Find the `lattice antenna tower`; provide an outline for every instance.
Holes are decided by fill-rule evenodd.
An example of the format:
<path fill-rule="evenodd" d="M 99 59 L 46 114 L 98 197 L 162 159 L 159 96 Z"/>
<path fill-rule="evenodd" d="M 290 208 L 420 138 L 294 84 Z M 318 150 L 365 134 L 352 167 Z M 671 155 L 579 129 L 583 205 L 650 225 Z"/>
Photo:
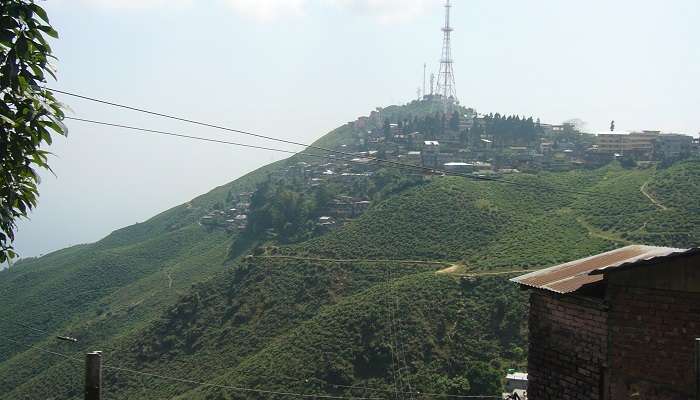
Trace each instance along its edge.
<path fill-rule="evenodd" d="M 444 107 L 446 113 L 451 104 L 456 101 L 456 91 L 451 48 L 451 34 L 453 29 L 450 25 L 450 13 L 451 7 L 450 0 L 446 0 L 445 9 L 446 9 L 445 18 L 445 24 L 442 29 L 443 33 L 443 38 L 442 55 L 440 63 L 440 68 L 437 83 L 437 94 L 441 95 Z"/>

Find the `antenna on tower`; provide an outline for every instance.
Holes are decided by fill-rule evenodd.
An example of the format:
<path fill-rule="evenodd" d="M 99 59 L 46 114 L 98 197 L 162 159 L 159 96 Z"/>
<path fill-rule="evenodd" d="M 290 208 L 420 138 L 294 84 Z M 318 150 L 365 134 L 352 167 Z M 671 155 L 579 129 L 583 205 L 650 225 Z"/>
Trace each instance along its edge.
<path fill-rule="evenodd" d="M 456 99 L 456 92 L 451 49 L 451 33 L 453 30 L 450 24 L 450 11 L 451 7 L 450 0 L 446 0 L 445 9 L 446 9 L 445 18 L 445 24 L 442 29 L 443 33 L 443 40 L 442 55 L 440 63 L 440 69 L 437 84 L 437 93 L 443 97 L 442 99 L 444 107 L 444 111 L 447 112 L 449 107 Z"/>
<path fill-rule="evenodd" d="M 424 63 L 423 74 L 423 82 L 422 93 L 424 97 L 426 94 L 426 71 L 427 65 L 428 64 Z"/>
<path fill-rule="evenodd" d="M 431 73 L 430 78 L 430 95 L 433 96 L 435 92 L 434 90 L 435 74 L 433 73 Z"/>

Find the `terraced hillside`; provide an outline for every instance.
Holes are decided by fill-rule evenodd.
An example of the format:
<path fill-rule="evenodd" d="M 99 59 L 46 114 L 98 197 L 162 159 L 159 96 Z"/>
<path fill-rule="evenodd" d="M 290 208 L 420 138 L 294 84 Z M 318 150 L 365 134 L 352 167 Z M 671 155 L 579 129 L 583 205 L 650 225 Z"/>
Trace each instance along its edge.
<path fill-rule="evenodd" d="M 688 246 L 700 244 L 697 203 L 700 180 L 696 162 L 690 161 L 661 170 L 626 169 L 614 164 L 597 170 L 507 176 L 509 183 L 480 181 L 457 177 L 439 177 L 389 196 L 343 228 L 301 243 L 274 248 L 274 256 L 287 255 L 297 259 L 271 257 L 273 243 L 262 244 L 255 257 L 245 257 L 257 241 L 203 228 L 196 221 L 217 202 L 224 201 L 230 190 L 249 190 L 266 174 L 263 170 L 142 223 L 116 232 L 96 244 L 78 246 L 20 264 L 14 270 L 0 273 L 0 332 L 0 399 L 81 399 L 82 376 L 81 353 L 87 350 L 104 349 L 106 395 L 111 399 L 214 399 L 291 397 L 257 390 L 306 394 L 390 398 L 397 392 L 421 392 L 425 398 L 435 394 L 492 395 L 500 392 L 500 378 L 506 368 L 522 366 L 526 358 L 526 305 L 524 295 L 506 280 L 509 275 L 457 276 L 487 272 L 528 270 L 610 249 L 632 241 L 657 245 Z M 80 339 L 78 345 L 54 340 L 55 334 L 69 334 Z M 435 270 L 454 264 L 456 274 L 436 274 Z M 421 260 L 440 262 L 442 266 L 400 261 Z M 231 254 L 232 242 L 245 243 Z M 337 262 L 317 259 L 366 259 Z M 41 349 L 69 355 L 70 360 Z"/>

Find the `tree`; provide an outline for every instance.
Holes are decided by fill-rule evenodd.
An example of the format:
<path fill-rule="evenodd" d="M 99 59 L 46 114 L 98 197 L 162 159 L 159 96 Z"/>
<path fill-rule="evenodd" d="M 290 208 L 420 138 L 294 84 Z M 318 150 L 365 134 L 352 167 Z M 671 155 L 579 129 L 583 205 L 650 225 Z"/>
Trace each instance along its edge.
<path fill-rule="evenodd" d="M 391 126 L 390 122 L 388 118 L 387 117 L 384 121 L 383 126 L 383 134 L 385 138 L 385 139 L 390 140 L 392 136 L 391 133 Z"/>
<path fill-rule="evenodd" d="M 51 145 L 53 135 L 67 135 L 67 130 L 62 121 L 64 117 L 62 106 L 55 98 L 51 92 L 39 85 L 46 83 L 48 75 L 56 79 L 50 60 L 55 59 L 47 41 L 48 37 L 58 38 L 58 34 L 50 25 L 46 12 L 32 0 L 3 0 L 0 4 L 0 94 L 1 98 L 0 105 L 0 263 L 15 257 L 12 245 L 14 240 L 17 219 L 24 217 L 37 205 L 39 176 L 36 168 L 51 170 L 48 164 L 48 152 L 42 147 Z"/>
<path fill-rule="evenodd" d="M 459 131 L 460 117 L 458 112 L 453 112 L 450 119 L 449 126 L 452 131 Z"/>
<path fill-rule="evenodd" d="M 481 395 L 498 395 L 501 391 L 502 387 L 501 382 L 501 378 L 502 374 L 490 365 L 483 362 L 474 362 L 469 368 L 467 375 L 470 383 L 470 394 Z"/>
<path fill-rule="evenodd" d="M 441 376 L 436 376 L 438 391 L 443 394 L 454 396 L 462 396 L 471 392 L 471 387 L 469 381 L 466 377 L 456 377 L 450 378 L 443 375 L 439 375 Z"/>

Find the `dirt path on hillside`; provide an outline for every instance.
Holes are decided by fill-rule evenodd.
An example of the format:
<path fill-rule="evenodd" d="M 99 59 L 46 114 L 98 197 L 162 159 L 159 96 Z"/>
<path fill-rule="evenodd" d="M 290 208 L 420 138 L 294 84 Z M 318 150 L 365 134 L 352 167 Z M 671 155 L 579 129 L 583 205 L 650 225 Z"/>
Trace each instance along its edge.
<path fill-rule="evenodd" d="M 587 230 L 589 236 L 595 237 L 606 240 L 616 242 L 627 244 L 633 244 L 633 242 L 629 241 L 609 232 L 606 232 L 595 227 L 589 223 L 582 217 L 577 217 L 576 220 L 583 228 Z"/>
<path fill-rule="evenodd" d="M 436 271 L 436 274 L 454 274 L 462 272 L 467 268 L 463 265 L 459 264 L 454 264 L 446 268 Z"/>
<path fill-rule="evenodd" d="M 348 263 L 356 262 L 361 263 L 387 263 L 410 264 L 427 265 L 431 266 L 448 265 L 453 265 L 449 262 L 445 261 L 406 260 L 390 259 L 343 259 L 321 258 L 284 255 L 262 256 L 257 256 L 249 255 L 248 258 L 257 259 L 267 259 L 290 260 L 294 260 L 316 262 Z"/>
<path fill-rule="evenodd" d="M 171 273 L 168 271 L 166 271 L 166 275 L 168 280 L 168 289 L 172 289 L 173 281 L 173 279 Z"/>
<path fill-rule="evenodd" d="M 649 199 L 653 204 L 662 210 L 669 210 L 667 209 L 669 208 L 662 204 L 658 201 L 646 191 L 649 181 L 647 181 L 641 186 L 640 191 L 643 195 Z"/>

